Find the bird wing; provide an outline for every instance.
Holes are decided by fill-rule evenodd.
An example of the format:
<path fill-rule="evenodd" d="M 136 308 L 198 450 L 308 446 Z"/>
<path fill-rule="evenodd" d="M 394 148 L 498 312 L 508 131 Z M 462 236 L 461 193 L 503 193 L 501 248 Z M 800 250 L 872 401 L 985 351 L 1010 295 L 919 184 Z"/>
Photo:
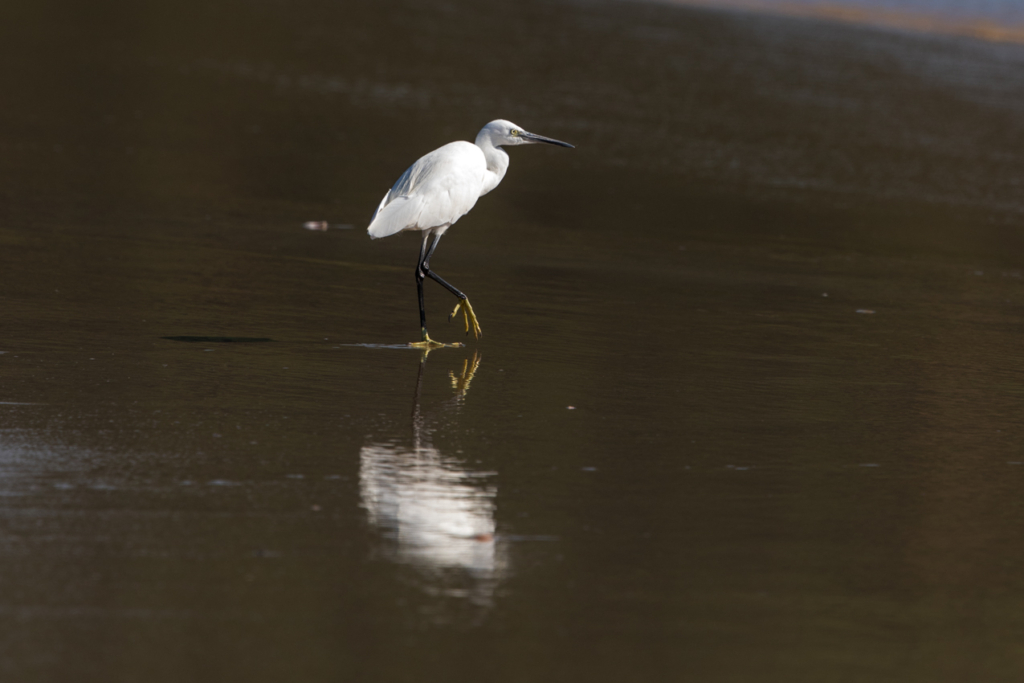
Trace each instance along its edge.
<path fill-rule="evenodd" d="M 453 142 L 422 157 L 409 167 L 385 196 L 370 222 L 368 233 L 373 238 L 381 238 L 406 230 L 423 230 L 450 226 L 474 206 L 483 189 L 486 164 L 482 150 L 469 142 Z"/>

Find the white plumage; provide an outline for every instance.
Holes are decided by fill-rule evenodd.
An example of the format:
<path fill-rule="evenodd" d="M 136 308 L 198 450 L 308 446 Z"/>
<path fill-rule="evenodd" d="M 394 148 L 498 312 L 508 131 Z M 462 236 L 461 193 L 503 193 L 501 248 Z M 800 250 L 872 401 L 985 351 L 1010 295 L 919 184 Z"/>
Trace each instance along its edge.
<path fill-rule="evenodd" d="M 383 199 L 372 220 L 367 232 L 373 238 L 385 237 L 404 230 L 445 229 L 467 213 L 475 204 L 478 198 L 497 185 L 503 177 L 508 164 L 507 154 L 500 150 L 493 150 L 505 157 L 503 166 L 489 167 L 483 150 L 475 144 L 460 141 L 450 143 L 424 156 L 407 169 Z"/>
<path fill-rule="evenodd" d="M 474 333 L 479 336 L 480 328 L 465 295 L 429 270 L 429 260 L 441 235 L 452 225 L 473 208 L 478 198 L 491 191 L 501 182 L 508 168 L 509 158 L 503 147 L 541 142 L 572 148 L 570 144 L 530 133 L 507 120 L 496 120 L 489 123 L 479 132 L 474 143 L 461 141 L 449 143 L 420 158 L 407 169 L 384 197 L 371 220 L 367 230 L 371 238 L 377 239 L 408 230 L 425 232 L 417 270 L 417 280 L 420 302 L 422 341 L 414 345 L 430 348 L 443 345 L 429 339 L 426 330 L 422 288 L 423 278 L 429 277 L 440 283 L 461 300 L 450 318 L 464 305 L 467 333 L 471 322 Z M 435 239 L 428 250 L 427 242 L 431 234 Z"/>

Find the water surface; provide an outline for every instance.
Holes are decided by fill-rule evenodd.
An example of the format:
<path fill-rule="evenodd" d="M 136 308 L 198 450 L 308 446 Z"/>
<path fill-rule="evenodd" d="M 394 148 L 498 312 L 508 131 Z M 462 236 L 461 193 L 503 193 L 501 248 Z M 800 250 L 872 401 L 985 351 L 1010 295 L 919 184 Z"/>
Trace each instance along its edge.
<path fill-rule="evenodd" d="M 59 3 L 9 2 L 0 12 L 0 312 L 0 668 L 6 680 L 496 681 L 1015 681 L 1021 679 L 1024 353 L 1021 163 L 1024 52 L 1011 44 L 728 11 L 617 2 L 446 3 L 269 1 L 161 6 L 102 3 L 86 11 Z M 578 147 L 514 149 L 508 178 L 444 237 L 431 266 L 471 296 L 486 336 L 427 356 L 400 346 L 418 335 L 413 267 L 419 241 L 407 235 L 370 243 L 362 229 L 389 185 L 414 158 L 499 116 Z M 438 286 L 426 290 L 432 337 L 467 341 L 445 318 L 455 301 Z M 356 228 L 310 232 L 307 220 Z"/>

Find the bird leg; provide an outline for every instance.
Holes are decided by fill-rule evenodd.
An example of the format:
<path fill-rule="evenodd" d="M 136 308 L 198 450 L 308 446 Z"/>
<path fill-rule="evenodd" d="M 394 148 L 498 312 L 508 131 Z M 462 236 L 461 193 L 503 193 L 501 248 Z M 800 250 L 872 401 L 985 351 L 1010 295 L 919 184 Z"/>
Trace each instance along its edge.
<path fill-rule="evenodd" d="M 427 268 L 426 275 L 440 284 L 457 297 L 459 301 L 452 312 L 449 316 L 449 322 L 453 319 L 462 307 L 465 316 L 466 330 L 467 336 L 471 329 L 477 339 L 483 334 L 475 314 L 466 295 L 448 283 L 435 273 Z"/>
<path fill-rule="evenodd" d="M 466 295 L 431 270 L 429 266 L 429 261 L 439 242 L 440 235 L 436 235 L 433 242 L 427 250 L 428 235 L 425 235 L 423 244 L 421 248 L 420 261 L 416 273 L 417 283 L 420 300 L 421 326 L 424 334 L 426 336 L 425 315 L 422 286 L 424 278 L 429 277 L 440 284 L 460 300 L 449 317 L 450 322 L 462 308 L 465 317 L 466 335 L 472 330 L 475 338 L 479 339 L 482 333 L 479 323 Z"/>
<path fill-rule="evenodd" d="M 423 287 L 424 278 L 428 275 L 432 275 L 427 264 L 430 256 L 437 245 L 438 237 L 436 237 L 428 252 L 427 245 L 430 233 L 425 234 L 415 275 L 417 285 L 421 328 L 421 342 L 410 342 L 408 346 L 429 350 L 446 347 L 460 347 L 464 345 L 460 343 L 447 344 L 433 340 L 429 337 L 426 326 L 426 318 Z"/>
<path fill-rule="evenodd" d="M 471 324 L 474 335 L 477 339 L 483 334 L 468 298 L 463 297 L 456 305 L 449 317 L 449 321 L 455 318 L 462 307 L 465 320 L 466 332 L 468 336 Z"/>
<path fill-rule="evenodd" d="M 466 295 L 431 270 L 429 266 L 429 261 L 440 239 L 440 235 L 438 235 L 421 261 L 420 268 L 417 272 L 419 278 L 421 271 L 423 276 L 429 277 L 440 284 L 460 300 L 449 317 L 449 322 L 454 318 L 462 307 L 465 316 L 466 334 L 472 329 L 475 338 L 479 339 L 482 333 L 479 323 Z M 424 240 L 424 249 L 426 246 L 426 240 Z"/>

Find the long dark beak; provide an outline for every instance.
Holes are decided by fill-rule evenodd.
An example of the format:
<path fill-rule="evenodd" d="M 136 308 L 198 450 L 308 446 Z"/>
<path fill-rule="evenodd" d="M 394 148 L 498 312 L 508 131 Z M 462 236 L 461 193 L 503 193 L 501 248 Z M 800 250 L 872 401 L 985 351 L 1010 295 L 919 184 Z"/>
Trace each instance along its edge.
<path fill-rule="evenodd" d="M 520 136 L 528 140 L 535 142 L 540 142 L 570 148 L 574 148 L 574 145 L 543 136 L 524 131 L 520 131 Z"/>

